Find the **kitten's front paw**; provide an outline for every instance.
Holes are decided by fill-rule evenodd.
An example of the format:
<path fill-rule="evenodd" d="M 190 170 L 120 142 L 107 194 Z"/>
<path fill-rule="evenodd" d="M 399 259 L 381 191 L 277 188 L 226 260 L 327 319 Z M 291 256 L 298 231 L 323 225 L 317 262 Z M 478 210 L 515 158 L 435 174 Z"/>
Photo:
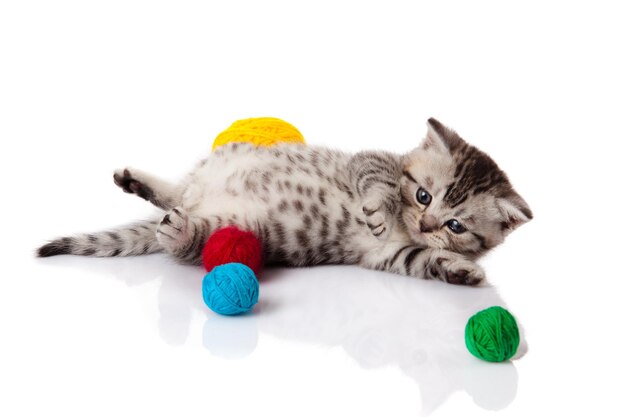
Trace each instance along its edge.
<path fill-rule="evenodd" d="M 123 191 L 127 193 L 135 194 L 144 199 L 150 201 L 154 194 L 151 188 L 147 186 L 133 176 L 131 169 L 127 168 L 116 170 L 113 176 L 114 182 L 118 187 L 122 188 Z"/>
<path fill-rule="evenodd" d="M 474 262 L 468 260 L 462 256 L 457 254 L 451 254 L 442 256 L 436 258 L 435 263 L 430 267 L 428 272 L 432 278 L 436 278 L 451 284 L 462 285 L 479 286 L 485 282 L 485 274 L 482 268 Z"/>
<path fill-rule="evenodd" d="M 392 222 L 393 216 L 389 214 L 384 204 L 379 201 L 368 201 L 363 204 L 362 210 L 366 217 L 366 223 L 374 236 L 381 240 L 385 240 L 388 236 L 393 226 Z"/>
<path fill-rule="evenodd" d="M 182 208 L 174 208 L 167 214 L 163 218 L 157 228 L 157 239 L 160 245 L 168 252 L 173 253 L 183 249 L 188 245 L 190 238 L 189 218 Z"/>

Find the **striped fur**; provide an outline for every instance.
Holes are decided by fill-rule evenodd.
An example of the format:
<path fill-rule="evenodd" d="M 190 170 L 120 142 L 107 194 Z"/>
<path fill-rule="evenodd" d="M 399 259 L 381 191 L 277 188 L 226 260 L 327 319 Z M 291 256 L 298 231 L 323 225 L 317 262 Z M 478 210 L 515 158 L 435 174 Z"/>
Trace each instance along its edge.
<path fill-rule="evenodd" d="M 289 144 L 266 148 L 257 148 L 245 143 L 234 143 L 222 146 L 201 162 L 179 183 L 171 184 L 133 168 L 115 171 L 114 182 L 126 192 L 137 195 L 167 212 L 161 219 L 102 233 L 57 239 L 39 249 L 39 257 L 66 254 L 98 256 L 123 256 L 165 251 L 183 263 L 199 264 L 203 244 L 212 231 L 229 224 L 254 232 L 262 239 L 266 262 L 299 266 L 334 263 L 359 264 L 365 267 L 458 284 L 477 285 L 485 278 L 482 269 L 472 261 L 501 242 L 510 231 L 533 216 L 527 205 L 513 190 L 506 176 L 488 156 L 465 142 L 456 134 L 431 118 L 427 136 L 421 145 L 404 156 L 384 152 L 361 152 L 354 155 L 323 148 Z M 453 233 L 446 224 L 453 215 L 468 231 L 460 234 Z M 416 199 L 416 192 L 421 189 L 428 190 L 433 199 L 426 206 Z"/>
<path fill-rule="evenodd" d="M 38 256 L 45 257 L 64 254 L 70 254 L 86 256 L 107 257 L 142 255 L 158 252 L 162 250 L 155 238 L 158 220 L 152 220 L 138 223 L 104 232 L 85 234 L 55 240 L 38 249 Z"/>

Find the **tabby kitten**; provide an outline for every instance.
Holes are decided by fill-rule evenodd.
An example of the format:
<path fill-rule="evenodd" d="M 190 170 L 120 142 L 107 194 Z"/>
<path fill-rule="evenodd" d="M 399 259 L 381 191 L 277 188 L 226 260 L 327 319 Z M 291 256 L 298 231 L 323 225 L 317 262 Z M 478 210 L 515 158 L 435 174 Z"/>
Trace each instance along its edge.
<path fill-rule="evenodd" d="M 165 251 L 184 263 L 200 264 L 202 246 L 212 231 L 229 224 L 252 231 L 262 239 L 266 262 L 298 266 L 325 264 L 358 264 L 364 267 L 457 284 L 478 285 L 484 280 L 484 272 L 473 260 L 503 241 L 507 234 L 533 217 L 526 203 L 513 189 L 506 176 L 489 156 L 468 144 L 455 133 L 434 119 L 429 119 L 427 135 L 419 147 L 403 156 L 384 152 L 361 152 L 354 155 L 318 147 L 289 144 L 258 148 L 246 143 L 232 143 L 221 147 L 204 159 L 179 184 L 171 184 L 136 169 L 128 168 L 116 171 L 113 182 L 128 193 L 135 194 L 167 212 L 161 218 L 106 232 L 57 239 L 39 248 L 38 255 L 42 257 L 64 254 L 95 256 L 126 256 Z"/>

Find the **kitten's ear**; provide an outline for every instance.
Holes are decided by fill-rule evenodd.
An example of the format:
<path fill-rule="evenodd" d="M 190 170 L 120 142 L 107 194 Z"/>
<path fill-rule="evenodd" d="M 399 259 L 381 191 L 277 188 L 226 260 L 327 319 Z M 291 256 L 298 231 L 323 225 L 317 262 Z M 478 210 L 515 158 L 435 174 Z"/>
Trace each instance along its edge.
<path fill-rule="evenodd" d="M 464 142 L 455 131 L 447 127 L 434 118 L 429 118 L 427 124 L 428 129 L 426 137 L 422 143 L 421 147 L 427 149 L 433 147 L 443 153 L 454 153 L 458 148 L 462 146 Z"/>
<path fill-rule="evenodd" d="M 529 221 L 533 218 L 532 212 L 526 202 L 517 194 L 515 193 L 507 197 L 497 198 L 496 203 L 502 215 L 501 228 L 505 235 L 511 232 L 521 225 Z"/>

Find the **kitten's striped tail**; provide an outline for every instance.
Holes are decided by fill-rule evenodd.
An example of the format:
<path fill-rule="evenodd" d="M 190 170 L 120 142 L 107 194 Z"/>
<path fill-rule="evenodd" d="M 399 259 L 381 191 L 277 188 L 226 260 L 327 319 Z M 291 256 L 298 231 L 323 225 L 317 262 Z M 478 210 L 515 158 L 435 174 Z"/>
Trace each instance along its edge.
<path fill-rule="evenodd" d="M 158 252 L 161 248 L 156 238 L 157 220 L 150 220 L 107 231 L 97 233 L 77 235 L 72 237 L 67 237 L 56 239 L 41 247 L 36 252 L 38 257 L 48 257 L 57 255 L 68 254 L 87 256 L 106 257 L 140 255 Z"/>

